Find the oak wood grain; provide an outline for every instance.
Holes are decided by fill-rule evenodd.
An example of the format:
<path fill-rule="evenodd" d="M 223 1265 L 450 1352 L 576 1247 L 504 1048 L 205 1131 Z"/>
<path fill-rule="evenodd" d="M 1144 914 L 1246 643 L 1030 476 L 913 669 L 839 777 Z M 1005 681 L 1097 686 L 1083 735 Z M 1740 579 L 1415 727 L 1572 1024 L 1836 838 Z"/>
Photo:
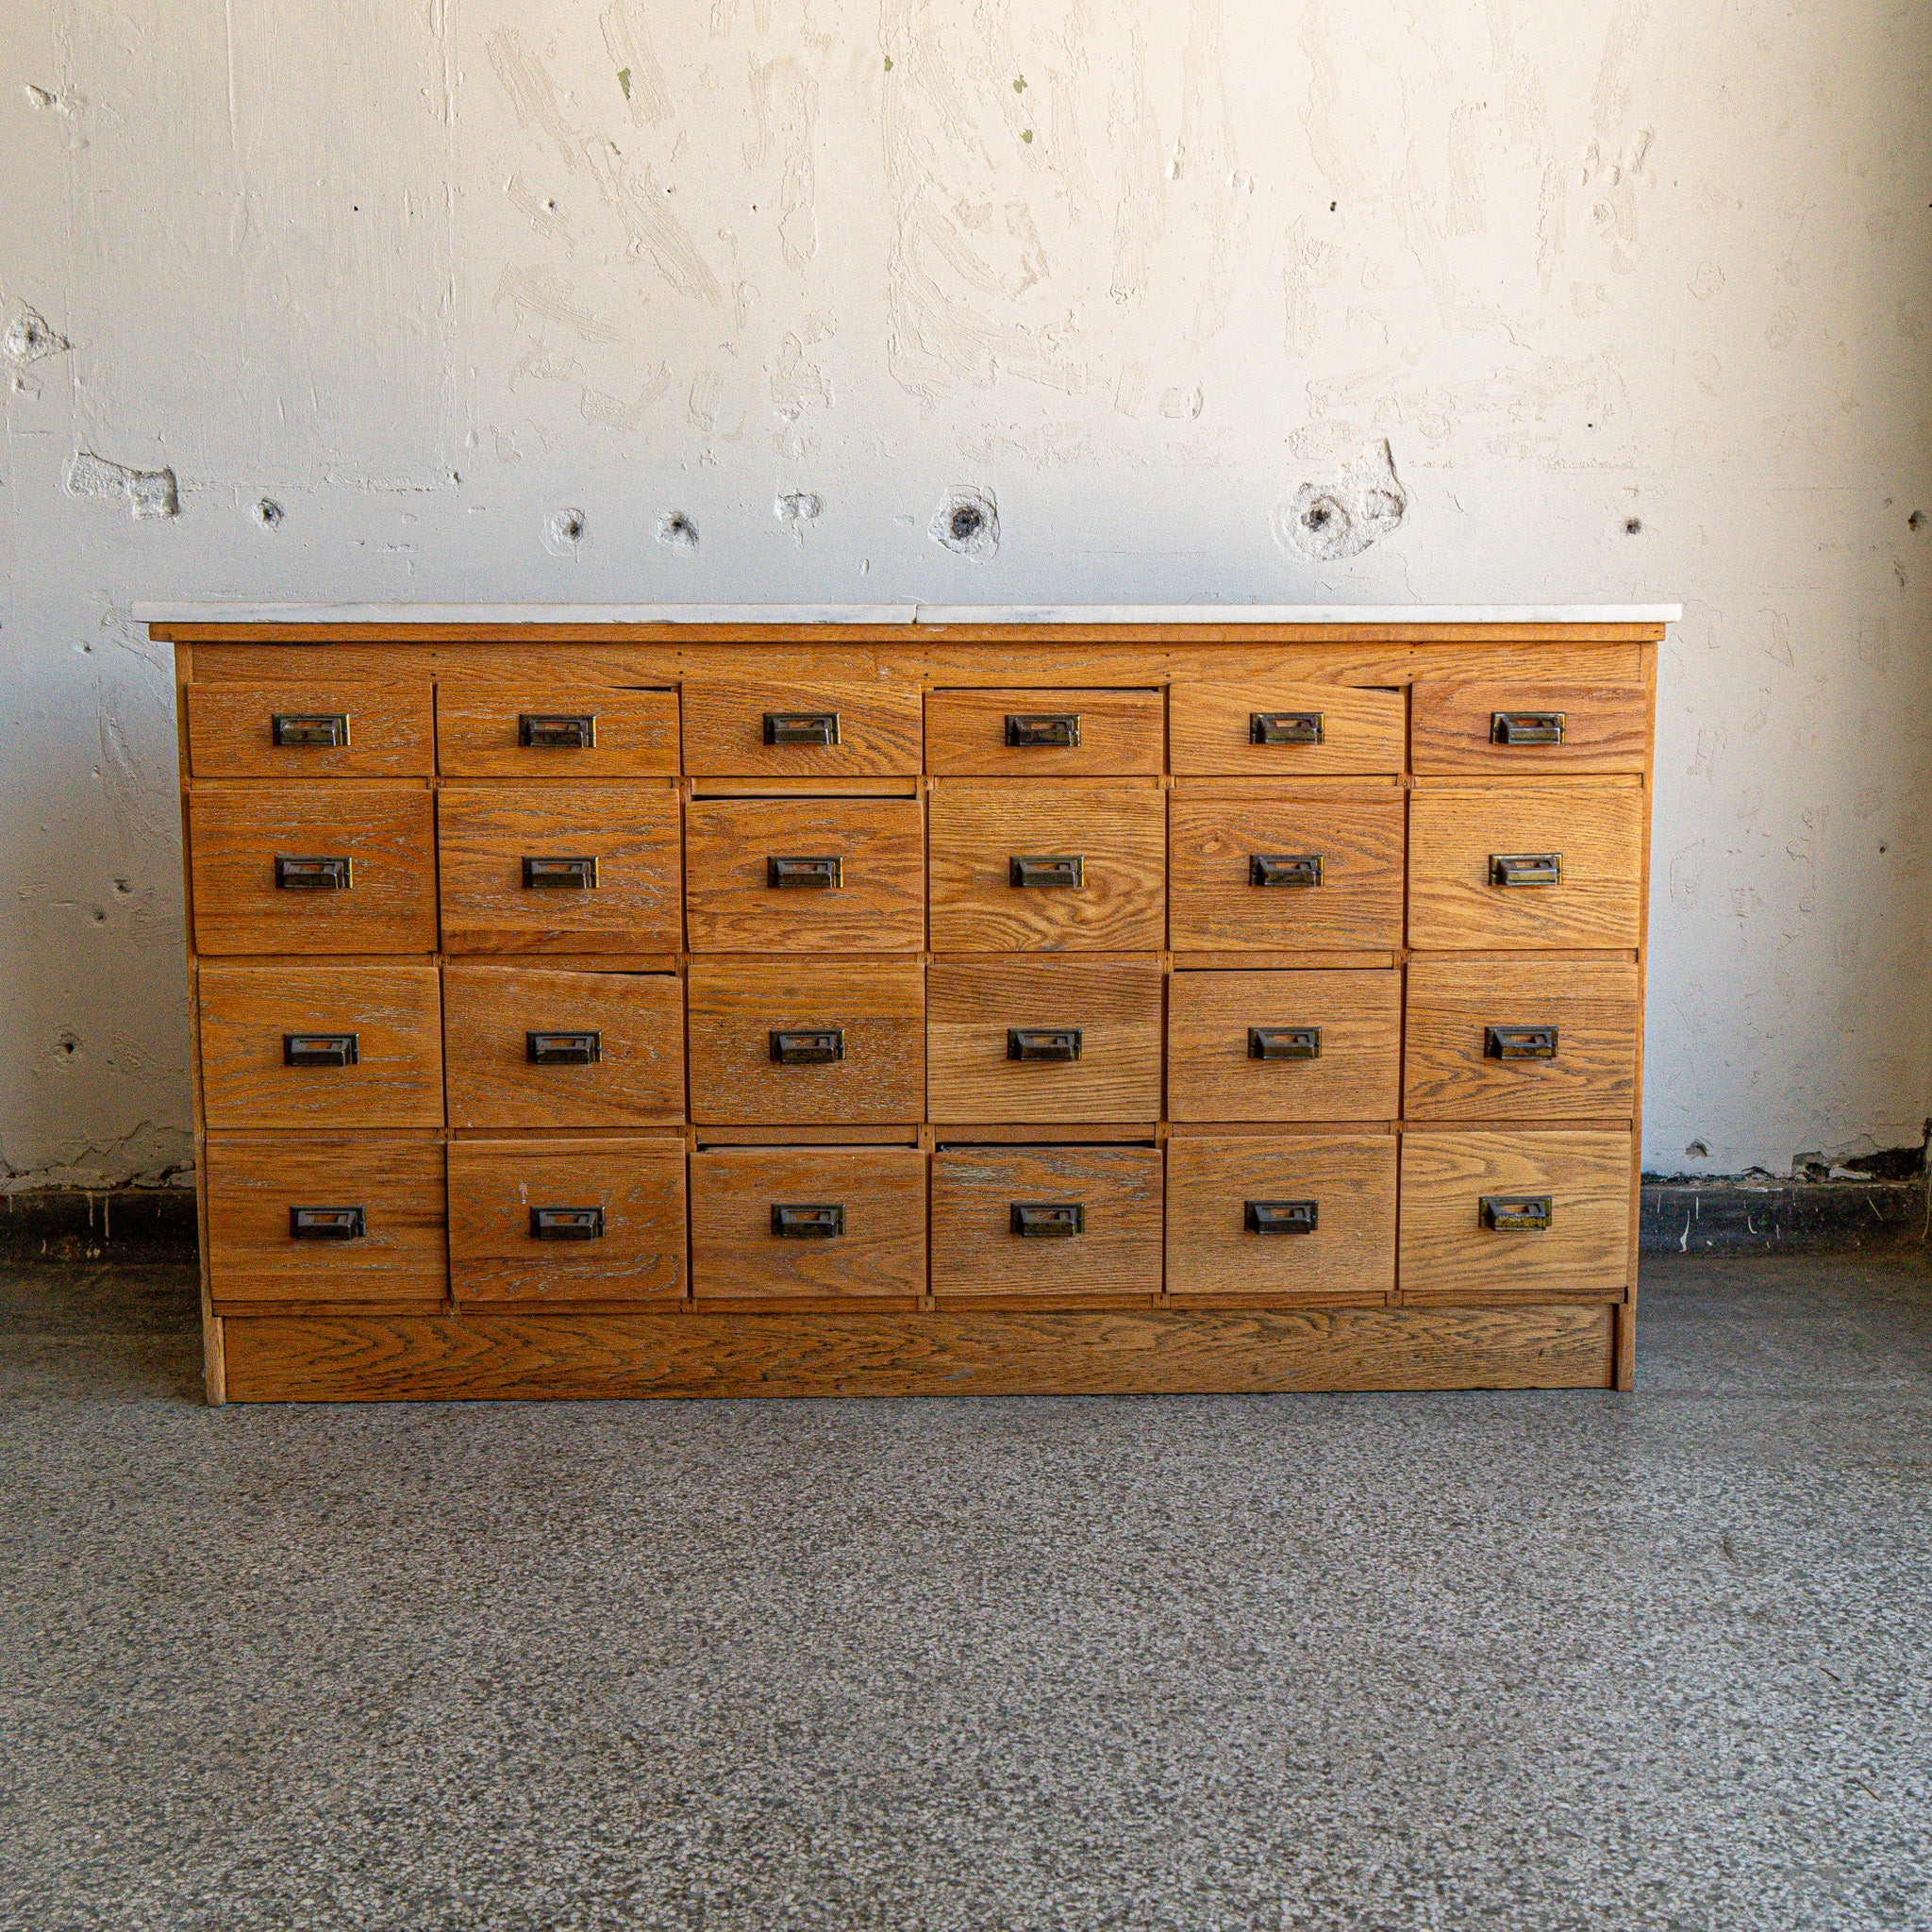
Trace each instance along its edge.
<path fill-rule="evenodd" d="M 933 691 L 927 697 L 925 715 L 926 769 L 933 774 L 1017 777 L 1157 774 L 1164 769 L 1165 710 L 1162 692 L 1155 689 L 1031 689 Z M 1011 745 L 1008 741 L 1008 716 L 1073 714 L 1080 741 L 1073 746 Z"/>
<path fill-rule="evenodd" d="M 1404 770 L 1406 699 L 1400 689 L 1357 689 L 1347 685 L 1272 679 L 1251 682 L 1176 681 L 1170 693 L 1171 768 L 1175 774 L 1240 775 L 1291 780 L 1314 774 L 1398 774 Z M 1320 713 L 1321 742 L 1303 744 L 1257 744 L 1252 741 L 1251 722 L 1256 713 Z"/>
<path fill-rule="evenodd" d="M 677 774 L 680 769 L 679 702 L 676 690 L 622 691 L 550 683 L 540 663 L 525 681 L 507 687 L 464 680 L 439 684 L 436 694 L 439 768 L 446 774 L 566 780 Z M 526 745 L 521 741 L 524 715 L 590 717 L 593 742 L 589 745 Z"/>
<path fill-rule="evenodd" d="M 918 773 L 922 768 L 922 695 L 917 679 L 896 681 L 817 675 L 793 661 L 774 667 L 768 657 L 746 675 L 734 675 L 724 666 L 699 670 L 683 687 L 685 770 L 693 774 L 828 776 L 868 774 Z M 837 712 L 838 741 L 828 745 L 772 745 L 763 741 L 766 713 L 813 713 Z"/>
<path fill-rule="evenodd" d="M 250 686 L 185 685 L 190 767 L 197 776 L 250 776 L 299 781 L 325 777 L 397 777 L 429 774 L 435 769 L 435 733 L 428 686 L 392 681 L 358 681 L 336 677 Z M 276 714 L 344 717 L 349 741 L 344 746 L 275 744 L 273 726 Z"/>
<path fill-rule="evenodd" d="M 1417 773 L 1638 773 L 1649 767 L 1648 697 L 1642 682 L 1582 683 L 1568 679 L 1469 680 L 1456 676 L 1419 678 L 1414 688 L 1411 727 L 1411 764 Z M 1521 711 L 1563 713 L 1560 743 L 1512 745 L 1491 741 L 1495 714 Z"/>

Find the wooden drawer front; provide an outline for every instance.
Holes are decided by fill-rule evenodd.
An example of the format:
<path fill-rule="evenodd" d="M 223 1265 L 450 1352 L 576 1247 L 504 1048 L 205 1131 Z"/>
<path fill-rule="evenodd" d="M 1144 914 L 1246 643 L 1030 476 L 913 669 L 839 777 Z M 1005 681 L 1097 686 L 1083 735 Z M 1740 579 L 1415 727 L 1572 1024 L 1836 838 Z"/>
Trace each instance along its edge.
<path fill-rule="evenodd" d="M 926 770 L 936 774 L 1012 777 L 1158 774 L 1163 770 L 1164 704 L 1158 690 L 1044 690 L 935 691 L 925 700 Z"/>
<path fill-rule="evenodd" d="M 1165 831 L 1160 791 L 1118 785 L 941 784 L 931 794 L 930 875 L 931 941 L 934 952 L 1054 950 L 1158 950 L 1165 941 Z M 1077 859 L 1079 882 L 1017 884 L 1021 860 Z"/>
<path fill-rule="evenodd" d="M 425 1141 L 372 1141 L 359 1136 L 308 1135 L 268 1142 L 210 1140 L 208 1145 L 208 1249 L 211 1294 L 217 1306 L 262 1303 L 441 1305 L 447 1286 L 443 1147 Z M 307 1229 L 340 1230 L 345 1238 L 296 1237 L 296 1215 Z"/>
<path fill-rule="evenodd" d="M 675 974 L 577 972 L 451 962 L 443 969 L 449 1120 L 454 1128 L 594 1127 L 675 1124 L 684 1118 L 684 1071 L 680 983 Z"/>
<path fill-rule="evenodd" d="M 550 1304 L 658 1303 L 681 1298 L 685 1291 L 686 1194 L 684 1144 L 680 1139 L 453 1141 L 448 1149 L 450 1275 L 453 1296 L 461 1305 L 510 1302 Z"/>
<path fill-rule="evenodd" d="M 917 774 L 922 768 L 922 691 L 916 684 L 838 681 L 804 683 L 707 679 L 683 686 L 684 762 L 687 773 L 704 775 L 818 777 Z"/>
<path fill-rule="evenodd" d="M 1405 1066 L 1406 1113 L 1416 1120 L 1541 1120 L 1629 1118 L 1634 1110 L 1637 1048 L 1641 1020 L 1637 966 L 1623 961 L 1552 961 L 1508 957 L 1453 961 L 1418 957 L 1409 964 Z"/>
<path fill-rule="evenodd" d="M 1628 1280 L 1632 1138 L 1629 1133 L 1554 1129 L 1500 1131 L 1413 1130 L 1403 1136 L 1398 1285 L 1404 1301 L 1530 1301 L 1567 1296 L 1619 1298 Z M 1547 1227 L 1517 1229 L 1489 1225 L 1489 1219 L 1525 1206 L 1549 1212 Z"/>
<path fill-rule="evenodd" d="M 1641 934 L 1645 791 L 1635 784 L 1583 780 L 1535 786 L 1456 785 L 1417 789 L 1410 796 L 1409 943 L 1423 949 L 1635 948 Z M 1553 883 L 1497 884 L 1497 860 L 1558 861 L 1560 876 Z"/>
<path fill-rule="evenodd" d="M 1373 799 L 1271 799 L 1259 793 L 1236 797 L 1177 789 L 1169 794 L 1172 856 L 1172 945 L 1176 950 L 1211 951 L 1393 948 L 1402 941 L 1404 808 L 1399 792 Z M 1320 858 L 1319 884 L 1257 883 L 1257 872 L 1282 874 L 1281 860 Z"/>
<path fill-rule="evenodd" d="M 691 961 L 688 985 L 692 1119 L 712 1124 L 869 1124 L 918 1123 L 923 1118 L 925 1058 L 925 999 L 923 969 L 918 961 L 705 958 Z"/>
<path fill-rule="evenodd" d="M 192 792 L 188 805 L 196 951 L 206 955 L 431 953 L 437 946 L 437 880 L 431 793 L 405 784 L 247 785 Z"/>
<path fill-rule="evenodd" d="M 924 943 L 923 824 L 917 799 L 791 798 L 692 801 L 687 811 L 687 915 L 691 952 L 917 952 Z M 835 885 L 774 884 L 776 860 L 836 860 Z"/>
<path fill-rule="evenodd" d="M 443 1120 L 442 1027 L 437 971 L 431 964 L 353 965 L 290 961 L 261 964 L 209 960 L 198 969 L 199 1014 L 205 1114 L 208 1127 L 441 1126 Z"/>
<path fill-rule="evenodd" d="M 1321 774 L 1399 774 L 1404 769 L 1405 696 L 1402 691 L 1268 681 L 1252 684 L 1174 684 L 1170 694 L 1171 770 L 1176 774 L 1292 778 Z"/>
<path fill-rule="evenodd" d="M 917 1296 L 924 1292 L 926 1250 L 926 1156 L 911 1148 L 736 1148 L 698 1152 L 691 1157 L 692 1291 L 700 1300 L 816 1297 Z M 796 1231 L 831 1226 L 830 1233 Z"/>
<path fill-rule="evenodd" d="M 1154 1122 L 1160 1116 L 1161 976 L 1158 959 L 1098 962 L 1071 958 L 990 958 L 935 959 L 928 971 L 928 1119 L 941 1123 Z"/>
<path fill-rule="evenodd" d="M 625 953 L 676 952 L 679 948 L 679 800 L 669 785 L 606 783 L 586 785 L 444 786 L 439 797 L 443 950 L 453 953 L 523 952 Z M 590 861 L 569 875 L 593 883 L 561 886 L 525 882 L 558 876 L 558 861 Z"/>
<path fill-rule="evenodd" d="M 676 774 L 680 768 L 677 692 L 674 691 L 514 688 L 443 684 L 436 697 L 440 770 L 450 774 L 568 780 Z"/>
<path fill-rule="evenodd" d="M 192 685 L 187 688 L 188 734 L 191 767 L 195 775 L 258 776 L 298 781 L 321 777 L 428 775 L 434 769 L 434 731 L 430 686 L 316 682 L 253 686 Z"/>
<path fill-rule="evenodd" d="M 1250 1122 L 1392 1120 L 1399 1111 L 1402 1018 L 1400 974 L 1392 970 L 1284 970 L 1249 972 L 1177 972 L 1171 980 L 1168 1031 L 1169 1115 L 1173 1120 Z"/>
<path fill-rule="evenodd" d="M 1413 690 L 1411 731 L 1412 769 L 1419 773 L 1483 773 L 1532 774 L 1544 770 L 1592 773 L 1641 773 L 1649 764 L 1649 702 L 1643 686 L 1565 683 L 1418 681 Z"/>
<path fill-rule="evenodd" d="M 1310 1303 L 1386 1298 L 1395 1285 L 1397 1154 L 1394 1135 L 1307 1135 L 1273 1138 L 1177 1135 L 1168 1142 L 1165 1281 L 1172 1295 L 1291 1298 Z"/>
<path fill-rule="evenodd" d="M 932 1191 L 933 1292 L 937 1295 L 1079 1297 L 1155 1294 L 1161 1287 L 1162 1173 L 1159 1150 L 1141 1147 L 970 1146 L 941 1149 L 934 1156 Z M 1080 1208 L 1081 1231 L 1069 1235 L 1023 1235 L 1013 1231 L 1022 1208 L 1038 1225 L 1041 1208 Z"/>

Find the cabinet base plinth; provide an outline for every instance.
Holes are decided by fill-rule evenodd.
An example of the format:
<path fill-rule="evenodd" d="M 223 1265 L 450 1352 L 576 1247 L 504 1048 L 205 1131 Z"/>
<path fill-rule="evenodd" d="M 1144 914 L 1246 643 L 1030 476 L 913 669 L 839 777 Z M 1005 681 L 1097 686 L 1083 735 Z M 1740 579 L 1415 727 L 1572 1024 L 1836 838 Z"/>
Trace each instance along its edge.
<path fill-rule="evenodd" d="M 1609 1388 L 1614 1373 L 1613 1310 L 1606 1306 L 1484 1308 L 854 1310 L 843 1314 L 658 1312 L 518 1315 L 267 1316 L 225 1322 L 226 1398 L 236 1402 L 692 1397 L 783 1397 L 1409 1391 L 1497 1388 Z"/>

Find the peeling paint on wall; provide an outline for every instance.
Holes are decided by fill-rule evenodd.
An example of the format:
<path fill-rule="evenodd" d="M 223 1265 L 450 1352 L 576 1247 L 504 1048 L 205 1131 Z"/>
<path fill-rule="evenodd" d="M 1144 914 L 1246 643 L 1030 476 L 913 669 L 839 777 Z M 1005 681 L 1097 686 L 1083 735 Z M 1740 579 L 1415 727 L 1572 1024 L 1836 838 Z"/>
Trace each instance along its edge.
<path fill-rule="evenodd" d="M 113 462 L 87 451 L 78 451 L 70 458 L 63 484 L 69 495 L 83 498 L 125 500 L 135 519 L 165 519 L 178 516 L 179 503 L 175 472 L 169 468 L 153 471 L 135 470 Z"/>
<path fill-rule="evenodd" d="M 1276 541 L 1312 561 L 1330 562 L 1357 557 L 1399 526 L 1407 509 L 1407 496 L 1396 475 L 1390 445 L 1383 440 L 1344 463 L 1334 478 L 1324 483 L 1305 483 L 1276 513 Z"/>

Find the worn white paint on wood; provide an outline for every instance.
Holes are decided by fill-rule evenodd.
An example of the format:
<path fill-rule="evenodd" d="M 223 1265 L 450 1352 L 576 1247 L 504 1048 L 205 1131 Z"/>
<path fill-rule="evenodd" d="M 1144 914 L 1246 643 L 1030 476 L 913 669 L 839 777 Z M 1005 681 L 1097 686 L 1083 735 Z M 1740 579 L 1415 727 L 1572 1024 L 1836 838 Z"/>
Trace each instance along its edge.
<path fill-rule="evenodd" d="M 1932 9 L 1865 0 L 1786 9 L 1774 30 L 1726 0 L 1499 0 L 1479 8 L 1198 0 L 1163 8 L 867 0 L 397 8 L 379 0 L 60 0 L 0 9 L 0 127 L 9 172 L 0 238 L 0 394 L 8 424 L 0 644 L 8 681 L 0 975 L 0 1157 L 15 1179 L 151 1174 L 187 1158 L 169 672 L 130 614 L 142 599 L 313 605 L 912 606 L 923 623 L 985 608 L 1536 606 L 1684 596 L 1663 659 L 1647 1125 L 1654 1165 L 1721 1171 L 1916 1139 L 1932 1097 L 1925 847 L 1932 768 L 1932 330 L 1924 158 L 1932 133 Z"/>

